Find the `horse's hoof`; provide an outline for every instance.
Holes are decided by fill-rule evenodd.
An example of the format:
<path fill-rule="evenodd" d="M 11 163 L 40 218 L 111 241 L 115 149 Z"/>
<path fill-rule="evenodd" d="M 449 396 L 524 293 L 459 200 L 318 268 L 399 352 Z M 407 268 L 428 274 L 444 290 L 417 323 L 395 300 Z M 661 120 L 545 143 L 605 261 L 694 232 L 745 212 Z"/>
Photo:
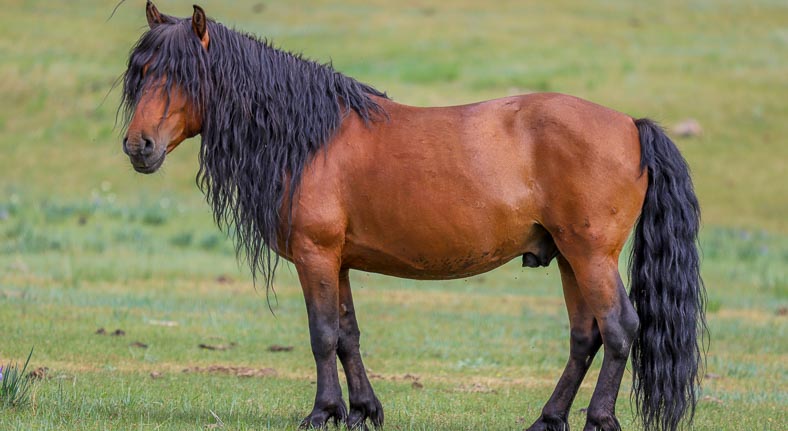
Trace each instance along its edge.
<path fill-rule="evenodd" d="M 374 427 L 377 428 L 383 425 L 384 419 L 384 415 L 382 406 L 379 400 L 373 394 L 371 399 L 365 402 L 357 403 L 351 403 L 351 408 L 346 423 L 347 427 L 352 430 L 369 430 L 366 424 L 366 420 L 369 419 Z"/>
<path fill-rule="evenodd" d="M 364 418 L 356 417 L 353 411 L 351 409 L 346 425 L 348 430 L 359 431 L 369 431 L 369 429 Z"/>
<path fill-rule="evenodd" d="M 307 417 L 303 419 L 299 427 L 301 429 L 325 429 L 330 419 L 333 419 L 334 425 L 338 427 L 341 422 L 346 422 L 348 415 L 344 402 L 341 401 L 337 404 L 319 407 L 316 405 L 311 413 Z"/>
<path fill-rule="evenodd" d="M 569 425 L 566 419 L 561 417 L 550 415 L 542 415 L 534 424 L 529 427 L 526 431 L 569 431 Z"/>
<path fill-rule="evenodd" d="M 589 412 L 584 430 L 585 431 L 621 431 L 621 427 L 616 417 L 611 414 L 600 414 L 602 415 L 593 414 Z"/>
<path fill-rule="evenodd" d="M 325 429 L 328 418 L 326 417 L 321 417 L 321 415 L 310 414 L 310 415 L 303 419 L 298 428 L 304 430 L 321 429 Z"/>

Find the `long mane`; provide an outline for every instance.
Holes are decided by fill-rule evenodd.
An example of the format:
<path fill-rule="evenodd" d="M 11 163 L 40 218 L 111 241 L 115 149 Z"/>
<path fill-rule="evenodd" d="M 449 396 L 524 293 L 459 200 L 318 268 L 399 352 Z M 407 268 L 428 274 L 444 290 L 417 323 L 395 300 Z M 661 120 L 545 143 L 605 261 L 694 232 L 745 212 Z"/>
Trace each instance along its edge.
<path fill-rule="evenodd" d="M 146 82 L 163 84 L 168 91 L 175 86 L 183 90 L 202 115 L 202 136 L 197 183 L 211 206 L 216 224 L 235 239 L 237 255 L 246 259 L 255 280 L 260 279 L 270 288 L 279 259 L 277 246 L 280 234 L 289 235 L 293 198 L 305 167 L 313 155 L 328 143 L 346 116 L 355 113 L 367 123 L 385 118 L 386 113 L 370 96 L 387 97 L 384 93 L 335 71 L 330 64 L 321 64 L 275 48 L 266 41 L 233 30 L 213 21 L 208 21 L 209 51 L 202 48 L 187 19 L 171 24 L 159 24 L 144 34 L 132 49 L 123 81 L 121 108 L 127 125 Z M 291 206 L 281 211 L 286 189 Z M 282 217 L 286 217 L 285 232 L 279 232 Z"/>

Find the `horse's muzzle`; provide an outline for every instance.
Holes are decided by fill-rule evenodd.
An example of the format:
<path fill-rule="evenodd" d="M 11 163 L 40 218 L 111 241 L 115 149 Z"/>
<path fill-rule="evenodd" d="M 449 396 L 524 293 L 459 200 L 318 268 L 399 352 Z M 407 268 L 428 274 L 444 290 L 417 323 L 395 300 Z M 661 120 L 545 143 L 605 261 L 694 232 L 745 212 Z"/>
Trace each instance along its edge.
<path fill-rule="evenodd" d="M 155 172 L 162 164 L 166 155 L 167 151 L 157 151 L 154 139 L 141 135 L 135 139 L 131 139 L 127 136 L 123 139 L 122 146 L 124 153 L 128 155 L 133 168 L 138 172 L 148 174 Z"/>

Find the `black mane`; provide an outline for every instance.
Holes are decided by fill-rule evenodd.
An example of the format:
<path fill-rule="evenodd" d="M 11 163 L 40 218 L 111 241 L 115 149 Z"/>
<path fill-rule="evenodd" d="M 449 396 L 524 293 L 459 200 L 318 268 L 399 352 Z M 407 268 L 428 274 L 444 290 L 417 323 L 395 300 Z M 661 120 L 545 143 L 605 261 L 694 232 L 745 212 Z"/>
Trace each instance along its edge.
<path fill-rule="evenodd" d="M 246 34 L 239 33 L 213 21 L 207 22 L 211 45 L 206 53 L 191 28 L 191 20 L 185 19 L 172 24 L 159 24 L 144 34 L 133 48 L 123 80 L 122 111 L 127 124 L 137 104 L 145 81 L 158 82 L 162 79 L 168 93 L 174 85 L 182 89 L 202 114 L 202 137 L 197 182 L 212 207 L 215 220 L 221 229 L 234 236 L 237 254 L 244 255 L 254 278 L 261 276 L 267 288 L 271 286 L 278 261 L 277 244 L 284 190 L 288 190 L 290 203 L 298 185 L 304 168 L 314 154 L 328 143 L 345 116 L 355 111 L 366 123 L 385 117 L 385 112 L 370 96 L 387 97 L 384 93 L 337 72 L 330 65 L 320 64 L 274 48 L 267 42 Z M 289 227 L 291 207 L 286 216 Z M 147 63 L 148 67 L 143 78 L 143 68 Z"/>

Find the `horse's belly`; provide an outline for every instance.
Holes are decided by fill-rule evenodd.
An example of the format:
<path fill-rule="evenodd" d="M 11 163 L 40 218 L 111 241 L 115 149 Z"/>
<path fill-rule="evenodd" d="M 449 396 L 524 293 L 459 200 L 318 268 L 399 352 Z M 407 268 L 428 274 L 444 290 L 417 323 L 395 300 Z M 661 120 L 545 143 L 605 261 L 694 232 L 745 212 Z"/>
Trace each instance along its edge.
<path fill-rule="evenodd" d="M 354 269 L 413 279 L 450 279 L 463 278 L 492 270 L 538 246 L 538 225 L 518 219 L 514 213 L 510 222 L 486 225 L 475 223 L 469 225 L 460 223 L 450 226 L 420 226 L 395 233 L 391 231 L 374 235 L 349 234 L 344 249 L 343 263 Z"/>
<path fill-rule="evenodd" d="M 483 273 L 492 270 L 517 257 L 520 253 L 514 253 L 494 255 L 469 251 L 466 255 L 444 256 L 428 256 L 424 255 L 406 256 L 397 256 L 384 253 L 366 253 L 362 259 L 352 260 L 348 266 L 353 269 L 383 274 L 397 277 L 424 280 L 441 280 L 463 278 Z"/>

